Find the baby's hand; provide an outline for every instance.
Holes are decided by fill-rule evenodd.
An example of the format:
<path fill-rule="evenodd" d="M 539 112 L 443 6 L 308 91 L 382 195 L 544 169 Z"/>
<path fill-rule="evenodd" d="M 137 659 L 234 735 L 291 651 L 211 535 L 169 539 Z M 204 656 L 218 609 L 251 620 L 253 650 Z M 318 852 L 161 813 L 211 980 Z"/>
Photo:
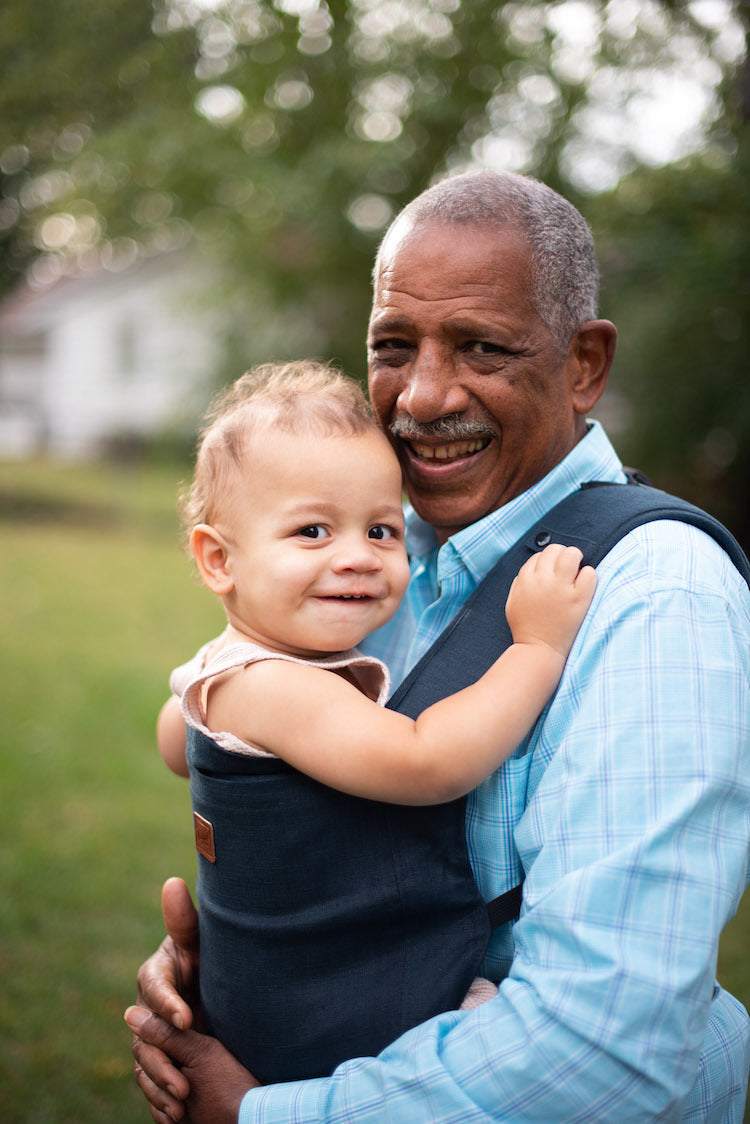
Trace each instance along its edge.
<path fill-rule="evenodd" d="M 506 605 L 506 614 L 515 643 L 543 644 L 552 648 L 565 659 L 593 598 L 597 581 L 595 570 L 590 565 L 579 569 L 583 555 L 578 548 L 552 544 L 530 558 L 520 570 L 511 587 Z"/>

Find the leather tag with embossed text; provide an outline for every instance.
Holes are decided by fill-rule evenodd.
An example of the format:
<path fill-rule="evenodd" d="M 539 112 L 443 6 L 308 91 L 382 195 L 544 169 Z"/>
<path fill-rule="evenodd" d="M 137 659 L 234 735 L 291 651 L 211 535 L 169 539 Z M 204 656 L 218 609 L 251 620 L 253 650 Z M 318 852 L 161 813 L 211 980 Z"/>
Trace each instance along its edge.
<path fill-rule="evenodd" d="M 207 820 L 194 811 L 194 823 L 196 847 L 198 853 L 202 855 L 211 863 L 215 863 L 216 859 L 214 840 L 214 832 L 212 824 Z"/>

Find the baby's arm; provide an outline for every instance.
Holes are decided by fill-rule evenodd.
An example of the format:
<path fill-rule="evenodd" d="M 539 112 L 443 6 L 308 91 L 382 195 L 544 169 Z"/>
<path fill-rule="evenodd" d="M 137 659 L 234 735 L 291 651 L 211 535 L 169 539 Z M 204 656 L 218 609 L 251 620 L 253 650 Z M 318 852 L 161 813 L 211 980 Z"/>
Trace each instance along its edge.
<path fill-rule="evenodd" d="M 578 572 L 582 554 L 577 549 L 554 546 L 531 558 L 517 576 L 508 599 L 508 615 L 515 642 L 476 683 L 430 707 L 415 720 L 375 705 L 341 676 L 307 665 L 276 661 L 263 661 L 217 683 L 208 694 L 206 722 L 210 729 L 228 730 L 257 747 L 271 751 L 305 773 L 334 788 L 368 798 L 403 804 L 431 804 L 450 800 L 474 788 L 511 754 L 535 721 L 556 688 L 572 643 L 593 597 L 597 577 L 589 566 Z"/>
<path fill-rule="evenodd" d="M 157 743 L 162 758 L 172 771 L 181 776 L 188 777 L 189 772 L 186 760 L 186 728 L 185 721 L 181 713 L 179 699 L 173 694 L 163 706 L 157 720 Z"/>

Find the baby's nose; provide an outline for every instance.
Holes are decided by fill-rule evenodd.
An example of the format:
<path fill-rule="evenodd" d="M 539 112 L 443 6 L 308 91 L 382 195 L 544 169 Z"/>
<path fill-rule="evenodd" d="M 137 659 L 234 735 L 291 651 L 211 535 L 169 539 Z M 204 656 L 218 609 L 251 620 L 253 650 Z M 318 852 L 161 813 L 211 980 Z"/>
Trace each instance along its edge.
<path fill-rule="evenodd" d="M 367 539 L 360 540 L 343 543 L 333 558 L 332 565 L 337 572 L 349 570 L 360 573 L 382 570 L 382 561 L 377 552 Z"/>

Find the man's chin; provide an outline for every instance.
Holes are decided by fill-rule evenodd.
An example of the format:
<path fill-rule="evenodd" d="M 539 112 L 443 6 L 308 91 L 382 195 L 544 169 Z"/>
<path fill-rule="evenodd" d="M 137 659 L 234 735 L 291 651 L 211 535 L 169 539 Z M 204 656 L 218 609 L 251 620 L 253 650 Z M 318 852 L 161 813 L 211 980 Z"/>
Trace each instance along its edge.
<path fill-rule="evenodd" d="M 479 495 L 472 494 L 471 484 L 436 495 L 434 490 L 421 487 L 415 483 L 407 481 L 405 485 L 406 494 L 417 515 L 425 522 L 434 528 L 441 544 L 451 535 L 478 521 L 492 510 L 492 506 Z"/>

